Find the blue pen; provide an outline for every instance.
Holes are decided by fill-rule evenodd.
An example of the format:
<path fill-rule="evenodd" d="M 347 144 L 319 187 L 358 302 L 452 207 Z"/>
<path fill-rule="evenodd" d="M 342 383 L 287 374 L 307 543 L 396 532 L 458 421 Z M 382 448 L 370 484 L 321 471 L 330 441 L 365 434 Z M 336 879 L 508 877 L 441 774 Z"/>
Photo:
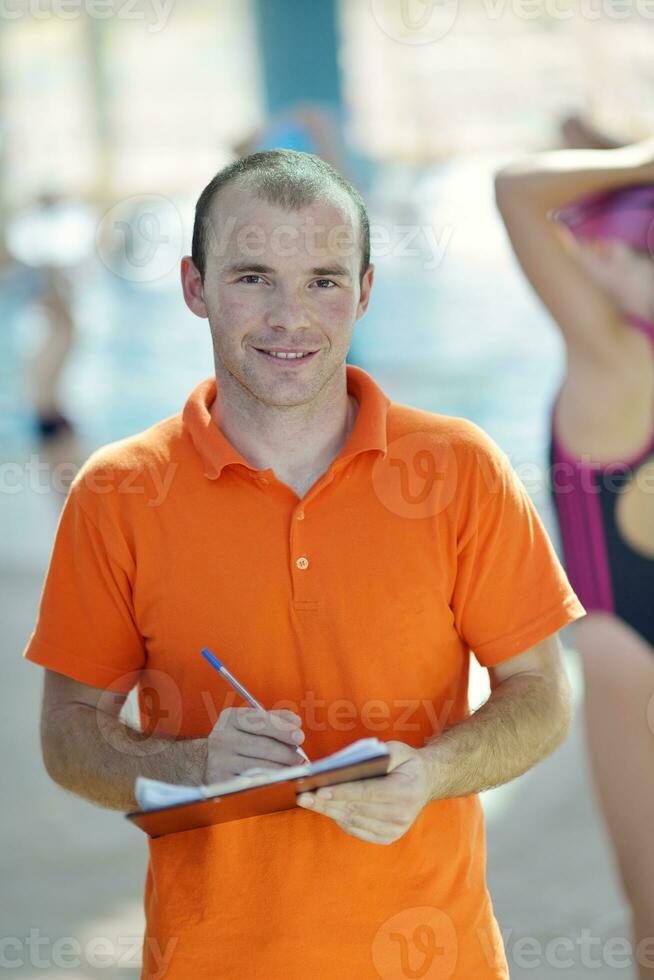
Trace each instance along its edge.
<path fill-rule="evenodd" d="M 208 649 L 202 648 L 201 653 L 214 669 L 219 672 L 238 693 L 252 706 L 264 711 L 266 710 L 240 683 L 218 659 Z M 311 762 L 300 746 L 295 746 L 295 750 L 307 763 Z"/>

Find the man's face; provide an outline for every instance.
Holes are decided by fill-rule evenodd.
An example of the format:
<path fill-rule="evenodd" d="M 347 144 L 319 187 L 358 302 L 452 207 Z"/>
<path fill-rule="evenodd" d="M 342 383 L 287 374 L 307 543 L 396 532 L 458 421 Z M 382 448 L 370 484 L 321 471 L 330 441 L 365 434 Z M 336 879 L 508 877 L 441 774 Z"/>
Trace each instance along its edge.
<path fill-rule="evenodd" d="M 196 278 L 196 303 L 189 300 L 189 279 L 195 267 L 182 267 L 187 304 L 200 316 L 209 316 L 217 372 L 226 371 L 260 401 L 270 405 L 294 405 L 310 402 L 344 363 L 351 342 L 354 325 L 367 308 L 373 276 L 372 266 L 360 282 L 360 253 L 357 216 L 346 198 L 313 204 L 299 211 L 287 211 L 260 199 L 235 183 L 222 189 L 215 200 L 207 247 L 205 280 L 201 290 Z M 311 353 L 307 357 L 282 359 L 265 352 L 278 349 Z"/>

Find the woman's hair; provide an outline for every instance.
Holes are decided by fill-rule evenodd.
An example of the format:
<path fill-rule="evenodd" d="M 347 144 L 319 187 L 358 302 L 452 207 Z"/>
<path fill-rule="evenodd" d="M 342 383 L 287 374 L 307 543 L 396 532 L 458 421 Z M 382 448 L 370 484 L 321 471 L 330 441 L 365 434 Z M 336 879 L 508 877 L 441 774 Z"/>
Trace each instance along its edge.
<path fill-rule="evenodd" d="M 553 218 L 568 228 L 577 239 L 620 239 L 640 251 L 646 252 L 654 257 L 654 184 L 625 187 L 588 195 L 553 213 Z"/>

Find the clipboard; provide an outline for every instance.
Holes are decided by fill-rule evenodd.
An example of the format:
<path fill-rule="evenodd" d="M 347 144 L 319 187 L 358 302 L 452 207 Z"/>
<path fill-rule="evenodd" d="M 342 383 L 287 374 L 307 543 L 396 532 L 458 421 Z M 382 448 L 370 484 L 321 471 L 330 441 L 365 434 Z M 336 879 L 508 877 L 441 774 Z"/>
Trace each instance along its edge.
<path fill-rule="evenodd" d="M 125 814 L 125 818 L 153 838 L 231 821 L 288 810 L 296 806 L 296 796 L 303 792 L 330 785 L 369 778 L 387 774 L 391 753 L 383 746 L 376 753 L 363 761 L 346 764 L 317 774 L 300 775 L 285 780 L 207 797 L 200 800 L 181 803 L 150 810 L 137 810 Z"/>

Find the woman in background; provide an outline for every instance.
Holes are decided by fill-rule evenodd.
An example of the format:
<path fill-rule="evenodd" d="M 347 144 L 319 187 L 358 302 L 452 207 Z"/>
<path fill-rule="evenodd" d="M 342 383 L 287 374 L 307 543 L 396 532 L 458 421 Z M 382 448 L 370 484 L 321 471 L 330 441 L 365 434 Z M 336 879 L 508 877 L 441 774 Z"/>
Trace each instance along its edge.
<path fill-rule="evenodd" d="M 654 976 L 651 952 L 642 941 L 654 934 L 654 224 L 654 140 L 610 150 L 563 150 L 535 155 L 503 168 L 495 177 L 496 200 L 521 269 L 559 326 L 566 348 L 566 371 L 551 414 L 550 477 L 569 579 L 589 614 L 573 627 L 584 670 L 586 736 L 595 785 L 631 909 L 639 980 Z"/>
<path fill-rule="evenodd" d="M 38 304 L 44 315 L 46 338 L 30 362 L 28 393 L 33 413 L 34 432 L 42 447 L 71 435 L 73 427 L 61 408 L 61 377 L 74 342 L 73 296 L 71 272 L 79 261 L 81 248 L 88 247 L 88 231 L 82 246 L 71 235 L 79 232 L 74 205 L 49 192 L 43 192 L 28 206 L 21 207 L 10 213 L 0 246 L 0 283 L 18 302 Z"/>

